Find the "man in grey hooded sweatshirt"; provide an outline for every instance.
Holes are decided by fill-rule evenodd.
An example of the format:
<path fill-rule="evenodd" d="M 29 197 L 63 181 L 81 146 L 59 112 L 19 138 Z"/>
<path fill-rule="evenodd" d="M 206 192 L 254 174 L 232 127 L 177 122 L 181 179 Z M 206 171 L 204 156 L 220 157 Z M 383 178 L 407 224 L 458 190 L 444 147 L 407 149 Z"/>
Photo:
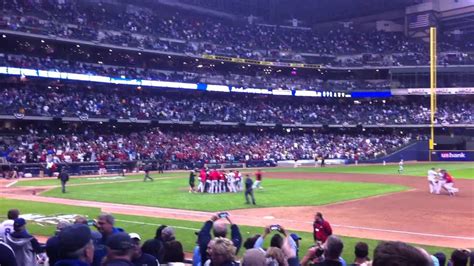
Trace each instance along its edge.
<path fill-rule="evenodd" d="M 38 265 L 36 258 L 36 254 L 44 252 L 44 245 L 40 244 L 37 239 L 28 233 L 26 229 L 26 221 L 22 218 L 18 218 L 14 220 L 14 232 L 8 235 L 5 242 L 11 247 L 15 254 L 16 260 L 18 265 L 23 265 L 34 266 Z"/>

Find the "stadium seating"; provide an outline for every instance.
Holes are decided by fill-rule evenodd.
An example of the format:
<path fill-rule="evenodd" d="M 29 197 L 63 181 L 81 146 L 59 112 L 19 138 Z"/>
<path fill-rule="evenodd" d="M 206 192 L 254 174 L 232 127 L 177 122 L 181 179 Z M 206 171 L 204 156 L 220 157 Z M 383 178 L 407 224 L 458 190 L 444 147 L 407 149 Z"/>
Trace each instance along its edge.
<path fill-rule="evenodd" d="M 338 28 L 323 32 L 310 30 L 294 29 L 286 27 L 258 25 L 249 25 L 242 22 L 229 21 L 209 17 L 205 17 L 160 6 L 153 10 L 137 6 L 135 11 L 130 11 L 124 6 L 101 3 L 100 7 L 89 8 L 87 2 L 69 1 L 56 5 L 51 5 L 46 2 L 36 5 L 21 1 L 12 1 L 5 4 L 2 13 L 2 22 L 0 27 L 10 30 L 84 40 L 124 46 L 194 54 L 212 54 L 255 59 L 302 61 L 307 60 L 300 53 L 312 54 L 316 57 L 329 57 L 333 58 L 327 64 L 333 66 L 355 66 L 372 65 L 377 66 L 424 65 L 428 64 L 428 44 L 422 41 L 407 38 L 401 33 L 363 31 L 350 28 Z M 472 64 L 474 60 L 473 54 L 463 54 L 473 50 L 472 34 L 457 36 L 448 33 L 439 40 L 441 52 L 447 52 L 439 55 L 440 64 Z"/>

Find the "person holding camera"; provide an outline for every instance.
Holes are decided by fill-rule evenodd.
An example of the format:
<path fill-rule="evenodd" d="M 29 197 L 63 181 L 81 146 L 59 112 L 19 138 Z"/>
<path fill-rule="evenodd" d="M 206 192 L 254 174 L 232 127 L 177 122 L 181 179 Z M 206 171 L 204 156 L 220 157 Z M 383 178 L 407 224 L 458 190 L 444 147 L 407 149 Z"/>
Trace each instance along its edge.
<path fill-rule="evenodd" d="M 314 241 L 317 242 L 325 243 L 328 237 L 332 235 L 332 229 L 328 221 L 326 221 L 323 217 L 322 213 L 318 212 L 317 212 L 315 216 L 315 220 L 313 224 L 313 233 Z"/>
<path fill-rule="evenodd" d="M 216 221 L 220 219 L 224 219 L 228 221 L 230 225 L 231 231 L 231 240 L 236 249 L 235 254 L 237 254 L 241 246 L 242 242 L 242 238 L 239 227 L 235 224 L 233 224 L 227 212 L 223 212 L 212 216 L 210 220 L 206 221 L 201 229 L 198 234 L 198 238 L 197 243 L 199 247 L 199 253 L 201 257 L 201 265 L 205 265 L 204 264 L 208 258 L 207 249 L 208 249 L 208 245 L 212 238 L 211 235 L 211 229 L 213 229 L 213 233 L 214 237 L 220 237 L 227 238 L 227 225 L 224 223 L 217 223 Z"/>
<path fill-rule="evenodd" d="M 317 244 L 309 249 L 307 253 L 302 260 L 300 264 L 303 266 L 311 265 L 320 266 L 343 266 L 343 264 L 340 257 L 342 253 L 343 249 L 343 243 L 341 239 L 333 235 L 329 236 L 324 244 L 317 243 Z"/>

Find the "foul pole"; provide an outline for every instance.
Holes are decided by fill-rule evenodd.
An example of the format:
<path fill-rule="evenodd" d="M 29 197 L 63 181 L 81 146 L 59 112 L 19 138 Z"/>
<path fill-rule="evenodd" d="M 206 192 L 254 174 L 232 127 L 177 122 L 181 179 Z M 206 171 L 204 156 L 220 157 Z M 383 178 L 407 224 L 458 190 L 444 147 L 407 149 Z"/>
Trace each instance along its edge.
<path fill-rule="evenodd" d="M 436 145 L 435 140 L 435 131 L 434 133 L 435 126 L 435 122 L 436 104 L 437 106 L 436 99 L 437 75 L 437 53 L 436 49 L 437 43 L 437 34 L 436 27 L 431 27 L 430 30 L 430 126 L 431 136 L 429 142 L 429 159 L 431 162 L 431 155 L 435 145 Z"/>

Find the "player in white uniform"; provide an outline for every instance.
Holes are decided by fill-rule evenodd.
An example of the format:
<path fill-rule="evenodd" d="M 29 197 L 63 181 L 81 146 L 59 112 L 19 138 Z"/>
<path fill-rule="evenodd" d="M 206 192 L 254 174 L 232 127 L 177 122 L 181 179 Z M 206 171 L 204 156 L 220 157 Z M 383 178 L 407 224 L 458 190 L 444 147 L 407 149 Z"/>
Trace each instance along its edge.
<path fill-rule="evenodd" d="M 431 168 L 428 172 L 427 177 L 429 185 L 429 190 L 431 194 L 435 193 L 438 191 L 439 183 L 439 175 L 435 168 Z"/>
<path fill-rule="evenodd" d="M 235 181 L 234 174 L 231 170 L 230 172 L 226 174 L 227 181 L 227 185 L 229 192 L 233 193 L 237 192 L 235 185 Z"/>
<path fill-rule="evenodd" d="M 0 241 L 5 241 L 7 235 L 8 235 L 14 232 L 14 228 L 13 223 L 14 225 L 14 219 L 20 218 L 19 217 L 20 212 L 16 209 L 10 209 L 7 214 L 8 220 L 3 221 L 0 225 Z"/>
<path fill-rule="evenodd" d="M 402 158 L 399 163 L 399 167 L 398 172 L 400 174 L 403 172 L 404 168 L 404 162 Z"/>

